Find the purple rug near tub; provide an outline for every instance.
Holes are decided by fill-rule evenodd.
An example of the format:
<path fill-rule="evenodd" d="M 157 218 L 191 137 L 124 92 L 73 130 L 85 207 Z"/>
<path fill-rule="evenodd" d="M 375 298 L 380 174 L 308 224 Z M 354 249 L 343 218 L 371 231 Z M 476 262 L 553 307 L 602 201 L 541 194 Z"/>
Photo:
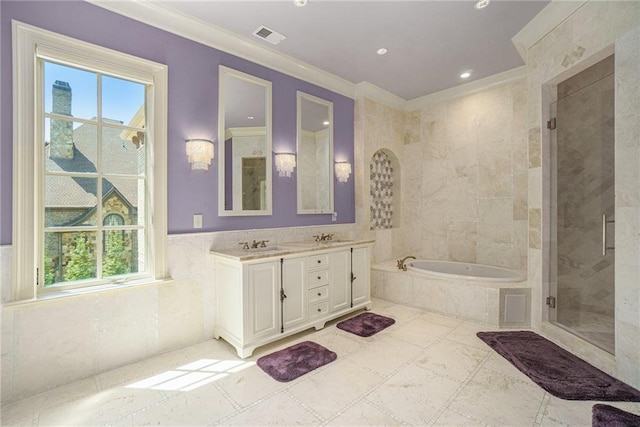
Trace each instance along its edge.
<path fill-rule="evenodd" d="M 265 372 L 273 378 L 281 382 L 289 382 L 309 372 L 333 361 L 337 358 L 337 354 L 316 343 L 309 341 L 305 341 L 262 357 L 257 360 L 257 365 Z"/>
<path fill-rule="evenodd" d="M 341 322 L 336 325 L 338 328 L 362 337 L 369 337 L 394 324 L 396 320 L 369 312 L 364 312 L 352 318 Z"/>
<path fill-rule="evenodd" d="M 601 404 L 595 404 L 592 409 L 592 427 L 635 427 L 640 426 L 640 416 L 630 413 L 609 405 Z"/>
<path fill-rule="evenodd" d="M 477 336 L 526 375 L 534 382 L 551 394 L 559 398 L 570 400 L 617 401 L 640 402 L 640 391 L 620 381 L 537 334 L 529 331 L 509 331 L 505 332 L 478 332 Z"/>

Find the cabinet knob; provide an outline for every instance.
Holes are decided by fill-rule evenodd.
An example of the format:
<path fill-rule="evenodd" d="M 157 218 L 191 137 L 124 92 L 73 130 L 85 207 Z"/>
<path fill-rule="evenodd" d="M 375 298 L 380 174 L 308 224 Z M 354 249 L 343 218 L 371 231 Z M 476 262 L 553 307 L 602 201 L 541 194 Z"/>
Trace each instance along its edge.
<path fill-rule="evenodd" d="M 318 276 L 317 279 L 320 280 L 321 280 L 321 276 Z"/>
<path fill-rule="evenodd" d="M 320 264 L 321 262 L 321 260 L 317 260 L 317 263 Z"/>
<path fill-rule="evenodd" d="M 317 311 L 320 312 L 322 311 L 321 308 L 318 308 Z"/>
<path fill-rule="evenodd" d="M 318 292 L 317 295 L 320 296 L 322 295 L 321 292 Z"/>

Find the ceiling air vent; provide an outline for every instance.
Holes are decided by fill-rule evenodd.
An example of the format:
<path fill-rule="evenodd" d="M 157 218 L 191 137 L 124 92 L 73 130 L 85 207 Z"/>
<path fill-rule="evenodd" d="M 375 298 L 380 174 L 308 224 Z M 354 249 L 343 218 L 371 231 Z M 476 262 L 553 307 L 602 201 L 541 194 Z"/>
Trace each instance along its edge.
<path fill-rule="evenodd" d="M 276 45 L 287 37 L 270 29 L 264 26 L 260 26 L 259 28 L 255 30 L 252 34 L 255 36 L 265 40 L 271 44 Z"/>

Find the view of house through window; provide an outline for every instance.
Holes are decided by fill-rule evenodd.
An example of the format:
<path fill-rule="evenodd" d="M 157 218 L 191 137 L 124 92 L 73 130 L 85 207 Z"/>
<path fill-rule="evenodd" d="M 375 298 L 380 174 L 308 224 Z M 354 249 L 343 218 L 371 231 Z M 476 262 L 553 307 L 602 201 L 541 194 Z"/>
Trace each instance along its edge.
<path fill-rule="evenodd" d="M 147 88 L 144 84 L 48 61 L 41 60 L 43 100 L 40 118 L 43 124 L 44 150 L 42 169 L 42 190 L 44 259 L 44 286 L 61 285 L 82 286 L 89 279 L 110 281 L 145 272 L 146 194 L 145 92 Z"/>

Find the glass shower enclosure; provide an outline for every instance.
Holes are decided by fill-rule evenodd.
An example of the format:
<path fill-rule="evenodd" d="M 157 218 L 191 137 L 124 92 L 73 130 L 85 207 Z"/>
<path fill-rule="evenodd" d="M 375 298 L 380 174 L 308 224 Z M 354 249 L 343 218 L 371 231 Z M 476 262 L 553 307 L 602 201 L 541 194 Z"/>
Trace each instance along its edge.
<path fill-rule="evenodd" d="M 613 354 L 615 350 L 614 331 L 614 236 L 615 218 L 614 193 L 614 62 L 611 56 L 557 85 L 557 101 L 551 105 L 552 118 L 548 126 L 551 130 L 551 210 L 550 279 L 549 317 L 550 321 L 589 342 Z"/>

